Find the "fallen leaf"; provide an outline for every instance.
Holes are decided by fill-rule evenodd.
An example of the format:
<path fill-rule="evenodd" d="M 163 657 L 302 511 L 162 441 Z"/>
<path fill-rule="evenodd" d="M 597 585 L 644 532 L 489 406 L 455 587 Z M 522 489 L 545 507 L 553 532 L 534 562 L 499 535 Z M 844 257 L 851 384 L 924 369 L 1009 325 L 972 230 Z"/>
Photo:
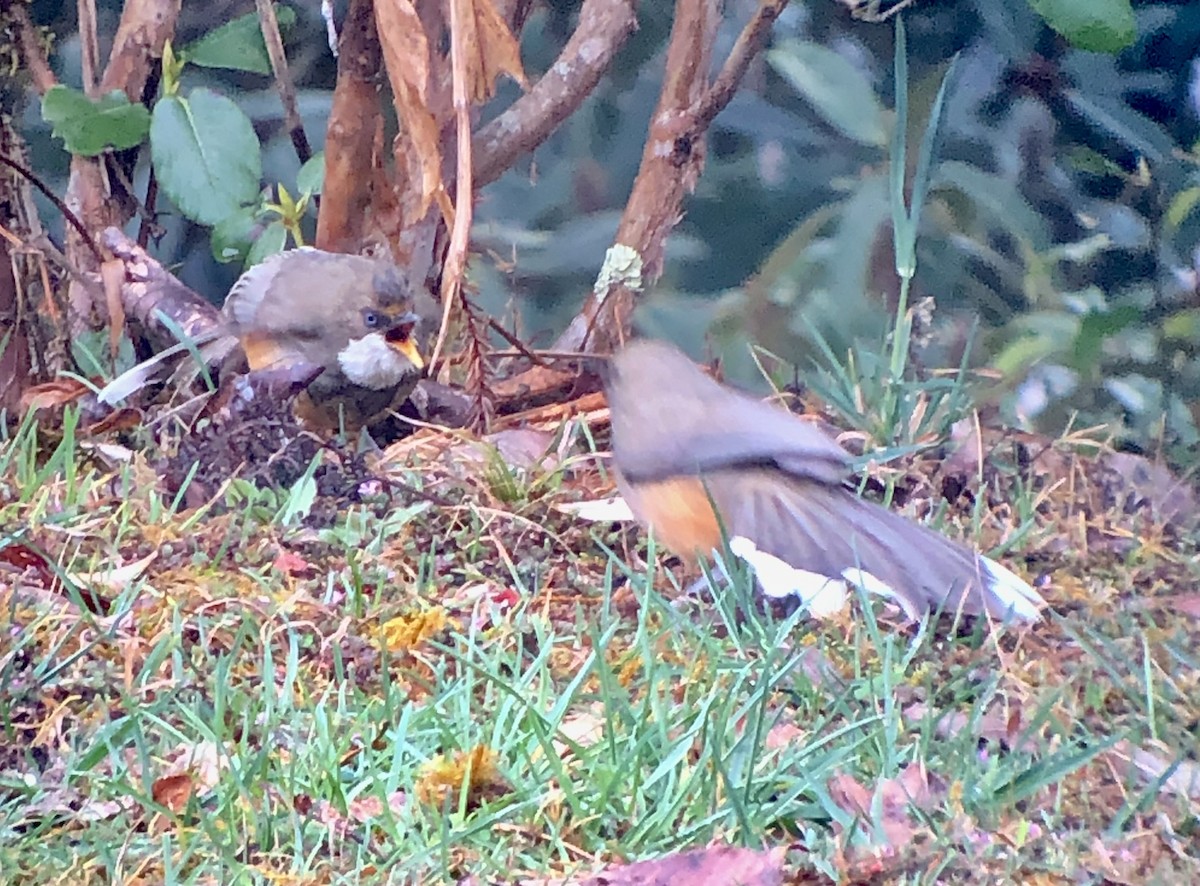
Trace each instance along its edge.
<path fill-rule="evenodd" d="M 73 403 L 92 390 L 81 381 L 74 379 L 57 379 L 57 380 L 33 386 L 25 390 L 20 399 L 20 407 L 22 411 L 37 411 Z"/>
<path fill-rule="evenodd" d="M 447 802 L 457 805 L 458 798 L 465 785 L 467 793 L 467 808 L 475 808 L 486 799 L 499 796 L 512 790 L 497 769 L 495 752 L 486 746 L 480 745 L 468 751 L 457 752 L 453 755 L 442 755 L 427 762 L 421 766 L 414 788 L 419 801 L 424 805 L 444 806 Z"/>
<path fill-rule="evenodd" d="M 868 836 L 874 838 L 882 834 L 888 850 L 899 850 L 907 847 L 921 830 L 914 821 L 909 811 L 910 805 L 923 810 L 936 805 L 945 793 L 944 786 L 934 782 L 922 764 L 914 763 L 905 767 L 896 779 L 881 779 L 873 790 L 847 774 L 836 775 L 827 782 L 827 790 L 838 807 L 860 819 Z M 873 810 L 876 791 L 880 797 L 879 810 L 880 816 L 877 821 Z"/>
<path fill-rule="evenodd" d="M 272 564 L 273 569 L 291 577 L 311 576 L 315 571 L 313 565 L 297 553 L 286 549 L 280 551 L 276 556 Z"/>
<path fill-rule="evenodd" d="M 119 593 L 127 589 L 129 585 L 138 579 L 158 556 L 159 552 L 155 551 L 140 559 L 127 564 L 87 573 L 68 573 L 68 577 L 76 585 L 93 587 L 97 585 L 112 593 Z"/>
<path fill-rule="evenodd" d="M 185 809 L 189 801 L 196 792 L 193 777 L 188 773 L 184 772 L 165 776 L 155 780 L 152 786 L 152 796 L 155 802 L 167 808 L 172 812 L 177 813 Z"/>
<path fill-rule="evenodd" d="M 1159 790 L 1164 793 L 1200 802 L 1200 763 L 1179 756 L 1179 752 L 1172 752 L 1164 747 L 1161 751 L 1133 745 L 1130 741 L 1119 741 L 1108 753 L 1109 758 L 1114 762 L 1119 770 L 1126 773 L 1134 769 L 1144 782 L 1163 780 Z"/>

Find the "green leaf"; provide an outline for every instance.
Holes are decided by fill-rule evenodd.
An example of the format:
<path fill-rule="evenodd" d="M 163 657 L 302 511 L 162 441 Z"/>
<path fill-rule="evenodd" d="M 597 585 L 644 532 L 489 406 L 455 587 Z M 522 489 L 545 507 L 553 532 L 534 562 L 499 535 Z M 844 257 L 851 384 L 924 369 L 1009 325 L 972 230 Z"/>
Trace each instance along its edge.
<path fill-rule="evenodd" d="M 297 175 L 297 187 L 299 194 L 318 195 L 322 194 L 325 172 L 325 155 L 323 151 L 317 153 L 304 163 Z"/>
<path fill-rule="evenodd" d="M 42 118 L 52 124 L 52 134 L 63 139 L 65 147 L 70 153 L 82 156 L 96 156 L 109 149 L 123 150 L 137 146 L 144 140 L 149 130 L 150 114 L 144 105 L 131 103 L 123 92 L 115 90 L 93 101 L 82 92 L 60 84 L 54 86 L 46 92 L 42 102 Z"/>
<path fill-rule="evenodd" d="M 237 70 L 266 75 L 271 73 L 270 61 L 262 35 L 257 14 L 251 13 L 236 18 L 212 31 L 179 52 L 190 63 L 205 67 Z M 276 13 L 281 32 L 285 34 L 296 21 L 296 12 L 288 6 L 277 6 Z"/>
<path fill-rule="evenodd" d="M 828 123 L 850 138 L 867 145 L 882 147 L 887 141 L 883 107 L 863 72 L 849 61 L 832 50 L 813 42 L 790 40 L 768 53 L 768 61 L 813 107 Z"/>
<path fill-rule="evenodd" d="M 1116 53 L 1132 44 L 1136 36 L 1136 22 L 1130 0 L 1028 0 L 1031 7 L 1044 18 L 1047 24 L 1078 48 L 1099 52 Z"/>
<path fill-rule="evenodd" d="M 245 267 L 251 267 L 259 263 L 268 257 L 283 251 L 287 241 L 287 229 L 282 221 L 276 220 L 267 225 L 251 246 L 245 260 Z"/>
<path fill-rule="evenodd" d="M 261 173 L 261 148 L 250 121 L 234 102 L 209 90 L 197 88 L 187 98 L 167 97 L 159 100 L 153 111 L 150 133 L 152 160 L 159 183 L 165 193 L 186 217 L 204 225 L 213 226 L 244 207 L 257 202 Z"/>
<path fill-rule="evenodd" d="M 1082 317 L 1072 350 L 1071 360 L 1073 368 L 1086 372 L 1095 371 L 1098 367 L 1106 340 L 1118 334 L 1142 319 L 1142 310 L 1135 306 L 1128 305 L 1108 311 L 1096 311 L 1087 313 Z"/>
<path fill-rule="evenodd" d="M 1174 196 L 1169 205 L 1165 217 L 1169 227 L 1173 229 L 1181 226 L 1200 202 L 1200 186 L 1185 189 Z"/>
<path fill-rule="evenodd" d="M 259 223 L 257 206 L 241 208 L 228 216 L 212 228 L 210 243 L 212 255 L 219 263 L 244 262 L 253 244 Z"/>

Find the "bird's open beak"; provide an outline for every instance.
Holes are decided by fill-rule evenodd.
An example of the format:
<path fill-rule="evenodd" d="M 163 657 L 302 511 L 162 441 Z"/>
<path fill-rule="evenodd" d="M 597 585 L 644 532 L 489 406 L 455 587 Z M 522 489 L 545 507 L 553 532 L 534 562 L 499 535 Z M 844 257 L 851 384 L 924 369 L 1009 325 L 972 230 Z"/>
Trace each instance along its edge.
<path fill-rule="evenodd" d="M 401 316 L 387 331 L 384 337 L 389 346 L 407 358 L 418 370 L 423 369 L 425 365 L 414 338 L 414 333 L 419 320 L 416 314 L 410 312 Z"/>

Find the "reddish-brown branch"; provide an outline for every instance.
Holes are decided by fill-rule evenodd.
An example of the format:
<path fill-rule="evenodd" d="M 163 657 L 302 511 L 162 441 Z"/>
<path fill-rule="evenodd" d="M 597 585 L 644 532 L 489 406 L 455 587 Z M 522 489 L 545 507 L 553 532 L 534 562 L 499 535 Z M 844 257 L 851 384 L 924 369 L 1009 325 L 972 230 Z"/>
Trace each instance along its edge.
<path fill-rule="evenodd" d="M 536 84 L 510 107 L 483 128 L 474 139 L 474 172 L 477 188 L 498 179 L 518 158 L 540 145 L 592 92 L 617 52 L 636 28 L 635 0 L 585 0 L 580 10 L 577 27 L 555 62 Z"/>
<path fill-rule="evenodd" d="M 99 85 L 101 94 L 120 89 L 133 102 L 141 101 L 148 82 L 154 74 L 166 40 L 174 34 L 181 0 L 126 0 L 114 39 L 109 59 Z M 65 202 L 79 217 L 90 236 L 81 239 L 89 240 L 109 226 L 121 226 L 133 215 L 136 203 L 132 196 L 113 186 L 100 159 L 74 156 L 71 163 L 71 179 Z M 69 327 L 74 334 L 92 327 L 105 313 L 103 298 L 93 298 L 103 290 L 98 286 L 85 286 L 74 279 L 69 287 Z M 67 253 L 72 263 L 86 271 L 95 271 L 99 268 L 91 253 L 94 245 L 83 243 L 75 230 L 68 232 Z"/>
<path fill-rule="evenodd" d="M 62 214 L 68 225 L 74 228 L 89 248 L 98 265 L 104 258 L 91 239 L 79 218 L 27 167 L 8 157 L 0 155 L 0 163 L 9 167 L 24 177 L 27 181 L 38 189 Z"/>
<path fill-rule="evenodd" d="M 120 302 L 126 316 L 139 324 L 160 349 L 177 341 L 175 335 L 159 318 L 159 311 L 192 338 L 222 325 L 221 314 L 216 307 L 177 279 L 135 242 L 114 226 L 102 232 L 100 242 L 125 266 L 120 288 Z"/>
<path fill-rule="evenodd" d="M 325 140 L 325 181 L 318 219 L 316 246 L 336 252 L 358 252 L 364 242 L 373 176 L 375 139 L 380 120 L 379 79 L 382 57 L 371 0 L 352 0 L 339 40 L 338 74 Z"/>
<path fill-rule="evenodd" d="M 57 84 L 57 80 L 50 66 L 38 36 L 37 28 L 29 16 L 28 7 L 25 3 L 5 0 L 0 6 L 15 25 L 17 43 L 25 69 L 29 74 L 36 91 L 41 95 Z"/>
<path fill-rule="evenodd" d="M 661 276 L 666 238 L 682 217 L 682 199 L 693 190 L 703 165 L 704 142 L 691 125 L 691 112 L 706 91 L 706 78 L 720 17 L 716 0 L 677 0 L 662 90 L 653 116 L 640 167 L 614 241 L 637 255 L 636 277 L 639 289 L 653 283 Z M 629 329 L 635 293 L 632 279 L 619 279 L 601 287 L 588 296 L 583 309 L 553 345 L 555 350 L 583 350 L 604 353 L 621 343 Z"/>
<path fill-rule="evenodd" d="M 694 136 L 700 136 L 705 132 L 715 117 L 725 108 L 735 95 L 750 64 L 763 48 L 773 25 L 788 4 L 788 0 L 761 0 L 759 7 L 741 32 L 731 52 L 714 81 L 691 112 Z"/>
<path fill-rule="evenodd" d="M 637 259 L 636 287 L 639 292 L 661 277 L 666 239 L 682 217 L 682 200 L 693 190 L 703 164 L 703 140 L 713 119 L 730 102 L 752 60 L 763 48 L 772 27 L 788 0 L 763 0 L 741 33 L 712 86 L 704 86 L 718 15 L 714 4 L 679 1 L 668 54 L 666 76 L 637 177 L 614 242 L 631 250 Z M 555 349 L 606 352 L 627 336 L 636 292 L 628 280 L 619 280 L 589 295 L 583 309 L 554 344 Z"/>

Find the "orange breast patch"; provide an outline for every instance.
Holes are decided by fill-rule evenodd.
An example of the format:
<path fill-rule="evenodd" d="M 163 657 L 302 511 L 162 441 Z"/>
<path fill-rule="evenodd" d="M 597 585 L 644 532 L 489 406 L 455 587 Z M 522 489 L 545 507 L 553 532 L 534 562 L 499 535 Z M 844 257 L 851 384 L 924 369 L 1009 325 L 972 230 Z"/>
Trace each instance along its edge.
<path fill-rule="evenodd" d="M 653 529 L 656 538 L 678 555 L 690 559 L 705 555 L 720 544 L 720 527 L 706 490 L 696 477 L 678 477 L 654 483 L 640 484 L 629 489 L 625 497 L 635 515 Z"/>

